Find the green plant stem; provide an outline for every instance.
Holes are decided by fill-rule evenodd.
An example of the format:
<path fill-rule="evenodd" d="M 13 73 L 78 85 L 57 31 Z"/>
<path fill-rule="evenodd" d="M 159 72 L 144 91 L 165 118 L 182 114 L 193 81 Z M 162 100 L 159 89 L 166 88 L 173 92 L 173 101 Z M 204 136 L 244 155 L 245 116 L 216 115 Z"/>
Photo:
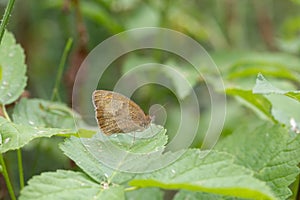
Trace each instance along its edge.
<path fill-rule="evenodd" d="M 13 188 L 10 181 L 6 167 L 5 160 L 4 162 L 3 156 L 4 155 L 0 154 L 0 163 L 2 167 L 2 173 L 4 177 L 8 191 L 12 200 L 16 200 L 16 198 L 14 193 Z"/>
<path fill-rule="evenodd" d="M 18 164 L 19 174 L 20 188 L 22 189 L 24 186 L 24 176 L 23 169 L 22 158 L 22 154 L 21 149 L 18 149 L 17 152 Z M 2 105 L 2 110 L 4 115 L 7 120 L 11 122 L 11 120 L 6 110 L 6 109 L 5 105 Z"/>
<path fill-rule="evenodd" d="M 9 1 L 6 7 L 4 15 L 2 21 L 0 25 L 0 45 L 4 34 L 4 33 L 6 26 L 7 25 L 12 11 L 15 1 L 16 0 L 9 0 Z"/>
<path fill-rule="evenodd" d="M 19 173 L 20 189 L 23 189 L 24 187 L 24 176 L 23 169 L 22 158 L 22 154 L 21 149 L 18 149 L 17 152 L 18 163 Z"/>
<path fill-rule="evenodd" d="M 64 67 L 66 62 L 67 56 L 71 48 L 71 46 L 73 42 L 72 38 L 69 38 L 65 46 L 60 62 L 57 75 L 56 78 L 55 84 L 52 92 L 51 101 L 54 101 L 55 97 L 59 98 L 58 94 L 58 90 L 61 80 L 63 72 Z"/>

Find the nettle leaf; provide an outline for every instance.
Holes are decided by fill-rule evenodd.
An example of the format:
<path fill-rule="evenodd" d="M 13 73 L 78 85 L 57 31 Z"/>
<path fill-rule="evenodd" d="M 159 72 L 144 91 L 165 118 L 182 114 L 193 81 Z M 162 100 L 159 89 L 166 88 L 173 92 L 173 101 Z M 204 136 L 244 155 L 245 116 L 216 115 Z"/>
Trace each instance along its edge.
<path fill-rule="evenodd" d="M 10 33 L 6 31 L 0 46 L 0 66 L 2 73 L 0 81 L 0 104 L 9 104 L 15 101 L 22 93 L 26 85 L 27 78 L 25 75 L 26 71 L 25 58 L 24 52 L 20 45 L 17 45 L 14 36 Z"/>
<path fill-rule="evenodd" d="M 122 183 L 131 179 L 136 174 L 127 171 L 133 172 L 153 166 L 150 164 L 156 160 L 161 159 L 161 155 L 164 149 L 164 146 L 168 140 L 164 128 L 152 124 L 150 128 L 142 132 L 122 134 L 117 134 L 110 136 L 106 136 L 100 133 L 95 134 L 92 138 L 80 138 L 72 137 L 64 142 L 60 147 L 68 157 L 70 157 L 80 168 L 97 181 L 100 182 L 104 180 L 115 183 Z M 174 157 L 166 155 L 165 162 Z"/>
<path fill-rule="evenodd" d="M 253 93 L 258 94 L 265 95 L 265 99 L 266 97 L 272 104 L 272 114 L 276 119 L 277 120 L 283 123 L 289 127 L 294 131 L 300 133 L 300 114 L 298 110 L 299 110 L 300 104 L 300 91 L 289 91 L 280 89 L 274 86 L 268 81 L 266 80 L 262 74 L 258 74 L 255 87 L 253 89 Z"/>
<path fill-rule="evenodd" d="M 117 173 L 113 176 L 115 170 L 112 169 L 104 165 L 98 160 L 95 158 L 94 154 L 87 149 L 82 140 L 82 138 L 72 137 L 68 139 L 66 139 L 64 143 L 59 146 L 63 150 L 64 154 L 74 161 L 81 169 L 96 181 L 100 183 L 102 181 L 106 180 L 111 177 L 113 177 L 110 182 L 117 183 L 122 183 L 127 181 L 131 179 L 134 175 L 126 173 L 120 173 L 122 172 Z M 101 148 L 96 151 L 101 151 Z"/>
<path fill-rule="evenodd" d="M 126 197 L 126 200 L 163 200 L 164 195 L 163 191 L 162 191 L 158 188 L 143 188 L 136 190 L 127 192 L 125 193 Z"/>
<path fill-rule="evenodd" d="M 69 133 L 72 131 L 67 129 L 45 128 L 40 128 L 24 125 L 17 124 L 10 122 L 4 118 L 0 117 L 0 133 L 1 137 L 0 146 L 0 153 L 3 153 L 12 150 L 18 149 L 22 147 L 28 143 L 32 140 L 36 138 L 45 137 L 50 137 L 54 135 L 61 134 Z"/>
<path fill-rule="evenodd" d="M 63 199 L 67 200 L 80 199 L 90 199 L 101 200 L 105 199 L 116 200 L 120 200 L 125 199 L 123 187 L 119 186 L 109 186 L 106 188 L 91 180 L 88 176 L 83 173 L 64 170 L 59 170 L 55 172 L 45 172 L 38 176 L 34 176 L 30 181 L 29 179 L 28 185 L 21 191 L 20 200 L 35 200 L 37 199 L 42 200 Z"/>
<path fill-rule="evenodd" d="M 236 156 L 236 163 L 245 167 L 253 171 L 255 177 L 260 180 L 266 182 L 278 199 L 286 199 L 292 194 L 288 186 L 295 181 L 296 177 L 299 173 L 299 169 L 297 166 L 300 161 L 300 136 L 298 135 L 291 136 L 287 130 L 277 125 L 265 124 L 258 127 L 254 130 L 248 127 L 243 127 L 237 130 L 231 135 L 224 139 L 216 148 Z"/>
<path fill-rule="evenodd" d="M 225 196 L 221 195 L 216 195 L 208 193 L 198 192 L 193 192 L 189 191 L 181 190 L 175 196 L 173 200 L 197 200 L 201 199 L 208 200 L 246 200 L 246 199 L 234 197 Z"/>
<path fill-rule="evenodd" d="M 273 94 L 278 94 L 287 96 L 296 100 L 299 102 L 300 102 L 300 91 L 290 91 L 282 90 L 274 86 L 268 81 L 265 78 L 261 73 L 259 73 L 256 80 L 256 84 L 253 89 L 253 93 L 258 94 L 266 94 L 264 95 Z"/>
<path fill-rule="evenodd" d="M 236 89 L 237 88 L 232 88 L 230 89 L 226 89 L 226 94 L 238 97 L 248 104 L 245 105 L 248 105 L 256 111 L 258 111 L 258 113 L 262 114 L 267 118 L 268 118 L 273 121 L 276 121 L 273 116 L 271 111 L 272 109 L 272 105 L 269 100 L 262 95 L 258 94 L 253 94 L 252 91 L 248 90 Z"/>
<path fill-rule="evenodd" d="M 69 108 L 64 104 L 61 103 L 48 101 L 40 99 L 26 99 L 24 98 L 15 106 L 13 114 L 13 121 L 18 124 L 28 125 L 31 126 L 49 128 L 49 127 L 54 128 L 52 127 L 59 128 L 66 128 L 76 130 L 76 126 L 75 124 L 74 117 L 79 118 L 79 115 L 75 113 Z"/>
<path fill-rule="evenodd" d="M 141 187 L 148 187 L 152 186 L 159 187 L 166 189 L 184 189 L 194 191 L 199 191 L 245 198 L 262 199 L 275 199 L 269 187 L 264 182 L 259 180 L 253 176 L 253 172 L 240 165 L 234 164 L 234 160 L 232 156 L 226 153 L 213 151 L 209 152 L 201 151 L 197 149 L 190 149 L 175 162 L 168 166 L 160 170 L 150 173 L 141 174 L 136 176 L 135 179 L 129 182 L 130 185 Z"/>

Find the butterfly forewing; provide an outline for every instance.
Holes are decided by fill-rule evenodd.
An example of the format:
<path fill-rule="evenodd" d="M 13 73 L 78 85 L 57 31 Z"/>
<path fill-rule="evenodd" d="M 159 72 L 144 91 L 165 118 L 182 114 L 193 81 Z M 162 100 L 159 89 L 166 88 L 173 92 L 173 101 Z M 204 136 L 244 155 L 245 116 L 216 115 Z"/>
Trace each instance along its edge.
<path fill-rule="evenodd" d="M 111 91 L 101 90 L 96 90 L 93 94 L 93 101 L 95 108 L 96 117 L 98 124 L 101 129 L 105 134 L 110 135 L 114 133 L 124 133 L 136 131 L 141 131 L 148 127 L 151 122 L 150 116 L 147 116 L 139 106 L 128 98 L 120 94 Z"/>

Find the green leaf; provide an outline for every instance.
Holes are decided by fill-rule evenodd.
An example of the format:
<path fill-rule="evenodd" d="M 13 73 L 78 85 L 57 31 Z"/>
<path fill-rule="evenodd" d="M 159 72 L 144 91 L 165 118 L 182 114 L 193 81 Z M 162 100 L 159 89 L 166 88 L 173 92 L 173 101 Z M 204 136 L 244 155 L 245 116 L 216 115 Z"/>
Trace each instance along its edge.
<path fill-rule="evenodd" d="M 163 200 L 164 193 L 158 188 L 143 188 L 136 190 L 127 192 L 125 193 L 126 195 L 126 200 Z"/>
<path fill-rule="evenodd" d="M 15 106 L 13 114 L 13 120 L 15 123 L 32 126 L 38 127 L 51 128 L 64 128 L 76 130 L 76 126 L 75 123 L 74 118 L 79 118 L 79 115 L 75 113 L 69 108 L 65 105 L 61 103 L 48 101 L 39 99 L 26 99 L 24 98 Z"/>
<path fill-rule="evenodd" d="M 253 111 L 258 111 L 259 113 L 264 115 L 266 117 L 275 122 L 276 121 L 272 114 L 271 109 L 272 111 L 272 105 L 267 98 L 266 99 L 263 95 L 257 94 L 253 94 L 252 91 L 246 90 L 244 90 L 232 88 L 230 89 L 226 89 L 226 94 L 238 97 L 246 102 L 249 106 L 255 110 Z"/>
<path fill-rule="evenodd" d="M 253 52 L 245 51 L 247 52 L 239 51 L 234 51 L 230 52 L 226 51 L 227 52 L 218 52 L 213 54 L 212 56 L 217 65 L 220 66 L 220 69 L 225 76 L 230 79 L 244 78 L 251 76 L 256 76 L 259 72 L 273 77 L 278 77 L 285 78 L 290 80 L 299 81 L 299 74 L 300 70 L 299 67 L 300 61 L 299 57 L 290 54 L 284 53 L 278 52 L 280 53 L 260 52 Z"/>
<path fill-rule="evenodd" d="M 90 199 L 101 200 L 105 199 L 116 200 L 120 200 L 125 199 L 124 194 L 124 189 L 120 186 L 108 186 L 105 188 L 99 184 L 92 181 L 89 177 L 84 174 L 80 172 L 76 172 L 64 170 L 59 170 L 55 172 L 50 172 L 42 173 L 41 175 L 33 177 L 28 183 L 28 185 L 21 191 L 20 200 L 37 200 L 35 199 L 44 200 L 62 199 L 69 200 L 77 199 L 80 200 Z"/>
<path fill-rule="evenodd" d="M 210 153 L 194 149 L 190 149 L 175 162 L 167 167 L 152 173 L 137 175 L 134 180 L 130 181 L 129 184 L 133 186 L 144 187 L 154 186 L 169 189 L 184 189 L 194 191 L 200 191 L 218 194 L 234 196 L 245 198 L 262 199 L 275 199 L 269 187 L 263 182 L 253 177 L 253 172 L 240 165 L 234 164 L 234 160 L 233 157 L 226 153 L 211 151 Z"/>
<path fill-rule="evenodd" d="M 112 177 L 111 182 L 116 183 L 121 183 L 125 182 L 129 180 L 133 177 L 133 174 L 125 173 L 117 172 L 119 173 L 113 173 L 116 171 L 104 165 L 96 159 L 93 153 L 89 151 L 88 150 L 85 146 L 83 140 L 82 142 L 82 138 L 72 137 L 67 139 L 66 139 L 64 143 L 60 145 L 60 149 L 62 149 L 65 155 L 69 157 L 71 159 L 86 173 L 95 180 L 100 183 L 100 182 L 109 178 Z M 99 151 L 99 149 L 94 151 Z M 84 132 L 84 130 L 80 131 Z"/>
<path fill-rule="evenodd" d="M 259 73 L 256 80 L 256 83 L 253 89 L 253 93 L 258 94 L 278 94 L 287 96 L 296 100 L 299 102 L 300 102 L 300 91 L 290 91 L 282 90 L 274 86 L 268 81 L 267 81 L 261 73 Z"/>
<path fill-rule="evenodd" d="M 165 134 L 165 129 L 159 126 L 151 125 L 150 128 L 142 132 L 122 134 L 115 134 L 111 136 L 106 136 L 100 133 L 95 134 L 92 138 L 80 138 L 72 137 L 64 142 L 60 147 L 68 157 L 72 159 L 78 166 L 90 176 L 97 181 L 100 182 L 107 178 L 109 182 L 120 183 L 126 182 L 134 176 L 134 173 L 127 173 L 125 169 L 130 169 L 130 171 L 151 167 L 151 162 L 165 158 L 165 162 L 172 158 L 173 155 L 169 157 L 165 157 L 161 155 L 165 144 L 167 142 L 167 138 Z M 84 133 L 84 130 L 80 131 Z"/>
<path fill-rule="evenodd" d="M 285 66 L 277 63 L 272 62 L 274 63 L 259 61 L 246 61 L 244 62 L 239 62 L 234 64 L 231 68 L 230 73 L 227 78 L 230 79 L 239 78 L 256 75 L 257 74 L 261 72 L 262 73 L 267 74 L 271 76 L 284 78 L 296 81 L 298 81 L 300 76 L 294 73 Z"/>
<path fill-rule="evenodd" d="M 298 110 L 299 110 L 300 104 L 300 91 L 295 91 L 283 90 L 276 87 L 266 80 L 262 74 L 258 74 L 256 81 L 256 84 L 253 89 L 253 93 L 258 94 L 265 95 L 265 99 L 266 97 L 272 104 L 272 114 L 276 119 L 277 120 L 289 127 L 291 127 L 292 130 L 296 132 L 300 132 L 299 130 L 300 124 L 300 114 Z M 294 123 L 295 125 L 292 124 Z"/>
<path fill-rule="evenodd" d="M 66 129 L 44 128 L 38 128 L 30 126 L 25 125 L 21 125 L 10 122 L 4 118 L 0 117 L 0 133 L 2 140 L 0 143 L 0 153 L 3 153 L 12 150 L 18 149 L 22 147 L 28 143 L 32 140 L 36 138 L 45 137 L 50 137 L 54 135 L 68 133 L 72 132 L 71 131 Z"/>
<path fill-rule="evenodd" d="M 241 198 L 232 197 L 220 195 L 216 195 L 208 193 L 198 192 L 193 192 L 189 191 L 181 190 L 175 196 L 173 200 L 197 200 L 201 199 L 206 200 L 244 200 Z"/>
<path fill-rule="evenodd" d="M 253 171 L 255 177 L 265 182 L 270 187 L 278 199 L 285 199 L 291 195 L 291 192 L 288 187 L 296 178 L 299 173 L 299 169 L 297 166 L 300 161 L 300 135 L 291 136 L 287 130 L 277 125 L 264 124 L 255 129 L 244 126 L 237 130 L 231 135 L 224 139 L 216 148 L 236 156 L 236 163 L 245 167 Z"/>
<path fill-rule="evenodd" d="M 26 71 L 25 58 L 23 50 L 20 45 L 17 45 L 13 35 L 6 31 L 3 38 L 2 42 L 0 46 L 0 65 L 2 73 L 0 85 L 0 104 L 8 104 L 14 102 L 22 93 L 26 85 L 27 78 L 25 75 Z"/>

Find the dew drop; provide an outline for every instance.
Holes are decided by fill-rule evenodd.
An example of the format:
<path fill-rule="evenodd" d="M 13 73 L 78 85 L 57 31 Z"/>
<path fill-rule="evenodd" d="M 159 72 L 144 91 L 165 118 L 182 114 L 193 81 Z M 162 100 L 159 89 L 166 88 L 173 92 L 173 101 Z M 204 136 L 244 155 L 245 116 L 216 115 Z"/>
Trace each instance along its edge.
<path fill-rule="evenodd" d="M 10 138 L 6 138 L 4 141 L 4 144 L 7 144 L 10 140 Z"/>
<path fill-rule="evenodd" d="M 7 93 L 7 96 L 10 97 L 13 95 L 11 93 Z"/>
<path fill-rule="evenodd" d="M 39 134 L 47 132 L 48 131 L 43 130 L 39 130 L 38 132 Z"/>
<path fill-rule="evenodd" d="M 29 121 L 30 126 L 31 125 L 34 125 L 34 122 L 33 121 Z"/>
<path fill-rule="evenodd" d="M 105 172 L 104 176 L 107 178 L 108 178 L 108 176 Z"/>
<path fill-rule="evenodd" d="M 174 174 L 177 172 L 173 169 L 171 169 L 171 172 Z"/>
<path fill-rule="evenodd" d="M 6 85 L 7 87 L 8 83 L 7 81 L 3 81 L 2 83 L 5 87 Z"/>

